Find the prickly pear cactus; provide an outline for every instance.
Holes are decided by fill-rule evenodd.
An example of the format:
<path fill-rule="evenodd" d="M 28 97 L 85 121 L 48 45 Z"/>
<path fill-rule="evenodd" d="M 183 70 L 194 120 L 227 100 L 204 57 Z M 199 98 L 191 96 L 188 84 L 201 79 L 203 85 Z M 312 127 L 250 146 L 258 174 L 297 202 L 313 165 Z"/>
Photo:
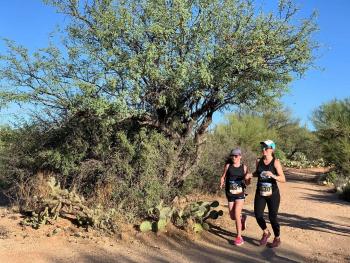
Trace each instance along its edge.
<path fill-rule="evenodd" d="M 204 230 L 209 230 L 210 228 L 209 224 L 205 222 L 207 219 L 211 219 L 215 220 L 216 219 L 223 214 L 222 210 L 217 211 L 213 209 L 219 206 L 219 201 L 208 202 L 198 201 L 200 202 L 195 202 L 188 204 L 185 208 L 174 213 L 173 222 L 175 226 L 182 228 L 190 227 L 194 232 L 198 233 Z"/>
<path fill-rule="evenodd" d="M 20 223 L 31 226 L 36 229 L 55 220 L 60 216 L 71 215 L 75 217 L 78 225 L 87 227 L 89 226 L 109 232 L 117 232 L 117 227 L 114 221 L 116 212 L 113 208 L 107 212 L 100 206 L 96 206 L 95 208 L 91 209 L 86 206 L 84 198 L 78 195 L 75 190 L 69 191 L 66 189 L 62 189 L 54 177 L 50 177 L 47 183 L 50 190 L 49 195 L 45 198 L 37 198 L 37 207 L 36 211 L 31 211 L 31 216 L 25 219 Z"/>
<path fill-rule="evenodd" d="M 143 232 L 147 232 L 152 230 L 152 223 L 153 222 L 149 221 L 145 220 L 147 221 L 143 221 L 140 226 L 140 231 Z"/>
<path fill-rule="evenodd" d="M 216 211 L 218 210 L 212 209 L 219 206 L 219 201 L 207 202 L 200 201 L 198 202 L 192 202 L 182 209 L 168 206 L 164 206 L 162 201 L 159 205 L 148 210 L 148 220 L 142 222 L 140 226 L 140 231 L 145 232 L 153 230 L 154 231 L 160 231 L 166 228 L 166 225 L 171 221 L 175 226 L 179 228 L 186 229 L 191 228 L 195 233 L 199 233 L 205 230 L 209 230 L 210 226 L 205 220 L 210 219 L 214 220 L 223 214 L 222 210 Z"/>
<path fill-rule="evenodd" d="M 165 206 L 163 205 L 163 201 L 161 201 L 157 206 L 149 209 L 148 212 L 148 219 L 150 220 L 143 221 L 139 227 L 141 232 L 146 232 L 151 230 L 155 231 L 155 232 L 164 230 L 169 222 L 170 222 L 176 209 L 173 207 Z"/>

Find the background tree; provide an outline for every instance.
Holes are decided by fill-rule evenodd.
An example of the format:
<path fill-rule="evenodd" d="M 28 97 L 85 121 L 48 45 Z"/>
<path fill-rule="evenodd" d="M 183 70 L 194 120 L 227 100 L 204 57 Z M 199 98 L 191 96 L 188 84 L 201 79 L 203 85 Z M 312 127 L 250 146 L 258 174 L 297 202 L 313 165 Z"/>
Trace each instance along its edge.
<path fill-rule="evenodd" d="M 316 160 L 322 157 L 322 154 L 319 150 L 318 140 L 316 135 L 306 127 L 300 125 L 300 121 L 292 116 L 292 112 L 278 101 L 271 101 L 267 103 L 248 108 L 246 107 L 240 107 L 239 112 L 240 115 L 248 115 L 260 117 L 265 120 L 265 129 L 270 130 L 275 132 L 269 137 L 274 137 L 278 145 L 278 151 L 282 151 L 287 159 L 293 159 L 296 153 L 303 153 L 309 161 Z"/>
<path fill-rule="evenodd" d="M 316 28 L 312 17 L 297 23 L 294 19 L 297 10 L 290 1 L 281 1 L 276 13 L 264 13 L 256 9 L 252 1 L 197 0 L 193 1 L 171 0 L 114 1 L 110 0 L 80 1 L 73 0 L 46 0 L 45 2 L 55 6 L 59 12 L 66 14 L 70 22 L 65 31 L 62 45 L 52 45 L 30 55 L 26 49 L 8 40 L 9 52 L 0 57 L 3 65 L 0 70 L 0 79 L 6 86 L 1 89 L 2 102 L 32 103 L 36 108 L 34 119 L 42 132 L 58 129 L 62 141 L 69 147 L 69 136 L 83 136 L 84 149 L 77 158 L 68 158 L 69 162 L 77 166 L 86 159 L 103 160 L 102 145 L 110 149 L 114 139 L 113 134 L 119 131 L 126 131 L 126 137 L 131 140 L 144 128 L 159 132 L 171 142 L 174 152 L 167 159 L 167 165 L 162 175 L 167 184 L 180 184 L 190 173 L 192 168 L 198 161 L 205 138 L 214 113 L 231 105 L 253 105 L 276 99 L 285 91 L 294 76 L 303 74 L 313 61 L 312 51 L 316 47 L 310 37 Z M 108 130 L 112 136 L 102 143 L 93 122 L 98 123 L 99 132 Z M 55 148 L 54 144 L 42 143 L 43 147 Z M 76 127 L 81 119 L 84 126 Z"/>
<path fill-rule="evenodd" d="M 324 104 L 314 111 L 312 120 L 316 129 L 316 133 L 320 141 L 320 145 L 322 149 L 323 156 L 329 163 L 334 164 L 339 173 L 344 176 L 350 176 L 350 97 L 343 100 L 335 100 Z"/>

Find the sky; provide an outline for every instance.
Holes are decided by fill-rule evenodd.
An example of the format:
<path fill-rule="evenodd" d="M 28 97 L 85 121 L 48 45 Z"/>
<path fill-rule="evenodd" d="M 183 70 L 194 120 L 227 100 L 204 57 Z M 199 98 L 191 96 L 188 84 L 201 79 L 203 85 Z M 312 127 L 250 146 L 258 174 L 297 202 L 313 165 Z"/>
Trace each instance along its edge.
<path fill-rule="evenodd" d="M 350 20 L 349 15 L 350 5 L 350 1 L 346 0 L 295 0 L 294 2 L 300 7 L 299 18 L 308 17 L 313 11 L 317 11 L 318 15 L 317 22 L 320 31 L 315 33 L 313 38 L 319 43 L 321 47 L 316 54 L 317 58 L 315 62 L 317 69 L 310 69 L 302 78 L 294 80 L 290 85 L 290 91 L 282 97 L 282 101 L 292 112 L 294 118 L 300 119 L 300 123 L 306 126 L 312 130 L 313 128 L 310 118 L 313 111 L 322 104 L 334 99 L 343 99 L 350 96 Z M 61 25 L 67 22 L 67 18 L 60 14 L 56 13 L 53 7 L 45 5 L 41 0 L 1 0 L 0 9 L 0 38 L 9 38 L 26 47 L 33 51 L 39 48 L 46 47 L 49 41 L 49 34 L 53 32 L 57 25 Z M 17 107 L 11 107 L 6 110 L 0 110 L 0 124 L 9 123 L 18 109 Z M 223 121 L 223 113 L 216 113 L 214 117 L 214 123 L 219 123 Z M 277 1 L 264 0 L 267 9 L 276 5 Z M 0 53 L 5 52 L 5 48 L 2 42 L 0 42 Z"/>

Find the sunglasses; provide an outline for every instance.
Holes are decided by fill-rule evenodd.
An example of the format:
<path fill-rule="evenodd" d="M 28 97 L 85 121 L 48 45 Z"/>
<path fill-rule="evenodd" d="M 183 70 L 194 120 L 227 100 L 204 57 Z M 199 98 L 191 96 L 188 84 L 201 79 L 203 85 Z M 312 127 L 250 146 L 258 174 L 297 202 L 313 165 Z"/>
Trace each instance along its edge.
<path fill-rule="evenodd" d="M 240 155 L 231 155 L 231 157 L 236 158 L 240 157 Z"/>
<path fill-rule="evenodd" d="M 272 149 L 272 147 L 261 147 L 261 150 L 264 151 L 269 150 L 267 149 Z"/>

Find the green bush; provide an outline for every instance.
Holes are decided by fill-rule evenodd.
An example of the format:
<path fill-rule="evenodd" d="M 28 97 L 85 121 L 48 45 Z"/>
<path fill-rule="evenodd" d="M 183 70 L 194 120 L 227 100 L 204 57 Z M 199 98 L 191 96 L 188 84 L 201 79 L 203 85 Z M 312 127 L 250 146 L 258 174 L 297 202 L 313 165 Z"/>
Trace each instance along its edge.
<path fill-rule="evenodd" d="M 329 183 L 331 183 L 335 184 L 338 177 L 337 173 L 334 171 L 330 171 L 332 172 L 327 173 L 325 177 L 325 180 Z"/>
<path fill-rule="evenodd" d="M 282 161 L 286 160 L 286 156 L 284 152 L 280 149 L 277 148 L 275 151 L 275 157 L 278 159 Z"/>
<path fill-rule="evenodd" d="M 313 114 L 313 122 L 316 129 L 316 133 L 319 139 L 325 161 L 329 164 L 333 164 L 337 170 L 341 175 L 348 176 L 350 175 L 350 104 L 350 97 L 343 100 L 335 100 L 321 105 Z"/>
<path fill-rule="evenodd" d="M 70 120 L 60 127 L 53 127 L 48 131 L 37 125 L 26 125 L 19 129 L 9 129 L 1 133 L 1 166 L 0 177 L 1 185 L 20 205 L 24 205 L 29 197 L 32 188 L 28 183 L 40 172 L 52 173 L 64 188 L 76 190 L 78 194 L 84 196 L 89 204 L 99 203 L 104 206 L 114 208 L 123 213 L 129 221 L 134 221 L 136 217 L 144 215 L 149 207 L 155 206 L 162 199 L 169 200 L 177 194 L 177 189 L 170 188 L 164 171 L 168 168 L 169 161 L 172 157 L 174 149 L 174 144 L 159 133 L 145 129 L 140 129 L 138 133 L 132 125 L 124 127 L 125 131 L 118 130 L 106 116 L 99 117 L 90 112 L 88 116 Z"/>

